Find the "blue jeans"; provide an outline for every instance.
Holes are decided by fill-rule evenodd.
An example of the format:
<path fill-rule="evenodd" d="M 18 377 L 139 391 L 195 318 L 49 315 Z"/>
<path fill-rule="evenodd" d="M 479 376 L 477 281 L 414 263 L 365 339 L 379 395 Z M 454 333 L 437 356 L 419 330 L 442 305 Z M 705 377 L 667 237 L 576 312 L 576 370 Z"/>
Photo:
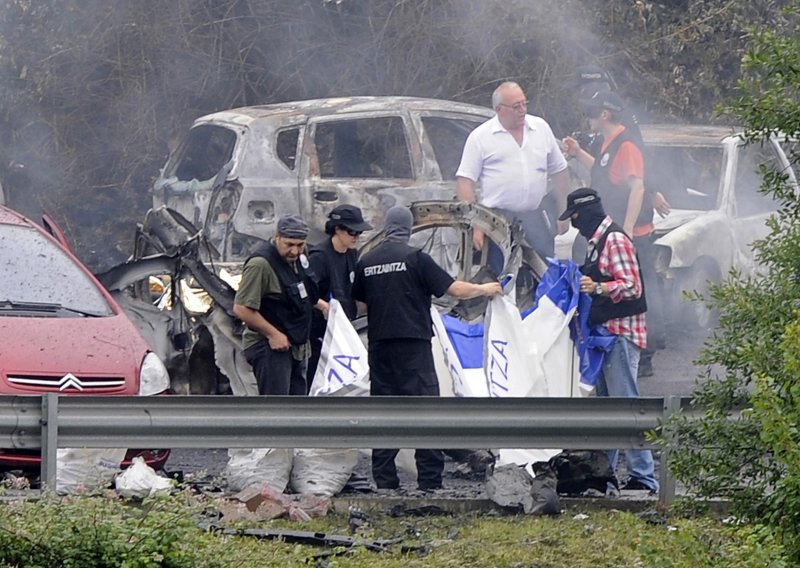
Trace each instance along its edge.
<path fill-rule="evenodd" d="M 641 349 L 630 340 L 619 335 L 612 349 L 607 355 L 604 363 L 602 375 L 597 384 L 597 396 L 610 396 L 615 397 L 638 398 L 637 374 Z M 626 450 L 626 458 L 627 470 L 631 478 L 640 482 L 653 490 L 658 491 L 659 485 L 655 477 L 652 451 L 648 450 Z M 608 457 L 613 471 L 617 469 L 618 450 L 608 450 Z"/>

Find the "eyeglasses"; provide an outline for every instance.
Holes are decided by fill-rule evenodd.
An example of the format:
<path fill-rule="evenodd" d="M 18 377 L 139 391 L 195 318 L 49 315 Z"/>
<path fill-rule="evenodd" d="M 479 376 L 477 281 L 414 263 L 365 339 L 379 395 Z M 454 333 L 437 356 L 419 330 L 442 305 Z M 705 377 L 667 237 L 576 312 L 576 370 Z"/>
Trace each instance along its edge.
<path fill-rule="evenodd" d="M 512 104 L 499 103 L 499 106 L 507 107 L 517 111 L 523 110 L 527 108 L 529 101 L 525 100 Z"/>
<path fill-rule="evenodd" d="M 346 233 L 350 236 L 353 237 L 357 237 L 361 235 L 363 233 L 360 231 L 356 231 L 349 229 L 345 229 Z"/>

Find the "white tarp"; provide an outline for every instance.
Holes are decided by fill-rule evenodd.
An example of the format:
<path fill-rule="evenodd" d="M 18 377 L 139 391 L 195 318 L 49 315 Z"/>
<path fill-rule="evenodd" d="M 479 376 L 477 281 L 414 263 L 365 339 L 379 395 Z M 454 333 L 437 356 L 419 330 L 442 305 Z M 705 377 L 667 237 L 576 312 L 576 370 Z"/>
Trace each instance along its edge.
<path fill-rule="evenodd" d="M 368 353 L 359 336 L 336 299 L 331 299 L 327 325 L 317 369 L 310 390 L 310 396 L 330 395 L 334 393 L 338 396 L 362 396 L 369 393 L 369 378 Z"/>

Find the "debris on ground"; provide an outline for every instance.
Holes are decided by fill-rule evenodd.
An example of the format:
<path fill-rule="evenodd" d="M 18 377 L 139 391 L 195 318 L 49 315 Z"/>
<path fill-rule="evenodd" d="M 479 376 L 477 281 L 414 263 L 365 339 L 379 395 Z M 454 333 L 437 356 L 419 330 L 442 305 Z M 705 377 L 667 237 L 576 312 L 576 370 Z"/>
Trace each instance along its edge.
<path fill-rule="evenodd" d="M 560 501 L 555 489 L 552 485 L 554 480 L 544 477 L 536 478 L 530 475 L 524 466 L 509 464 L 497 467 L 487 476 L 486 487 L 488 498 L 503 508 L 515 510 L 522 510 L 525 514 L 538 515 L 558 515 L 561 511 Z"/>
<path fill-rule="evenodd" d="M 282 517 L 287 517 L 292 520 L 309 520 L 313 518 L 326 516 L 331 506 L 331 501 L 329 497 L 306 494 L 294 495 L 285 494 L 265 484 L 265 485 L 252 485 L 244 489 L 229 499 L 219 499 L 218 508 L 227 522 L 246 520 L 255 521 L 270 520 Z"/>

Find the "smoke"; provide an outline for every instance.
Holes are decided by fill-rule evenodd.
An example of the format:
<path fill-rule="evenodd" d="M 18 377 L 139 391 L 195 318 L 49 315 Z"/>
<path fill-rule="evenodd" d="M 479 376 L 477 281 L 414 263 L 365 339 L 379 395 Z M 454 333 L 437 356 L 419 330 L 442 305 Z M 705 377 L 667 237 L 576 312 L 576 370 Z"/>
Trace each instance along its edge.
<path fill-rule="evenodd" d="M 661 4 L 598 0 L 566 0 L 558 3 L 521 0 L 230 0 L 218 2 L 191 0 L 127 2 L 123 0 L 56 0 L 46 3 L 9 0 L 0 12 L 0 98 L 4 128 L 0 136 L 0 175 L 12 198 L 26 208 L 40 205 L 55 213 L 89 264 L 106 264 L 126 256 L 134 229 L 150 202 L 150 187 L 166 157 L 168 140 L 202 114 L 233 107 L 329 96 L 400 94 L 460 100 L 488 107 L 492 90 L 503 80 L 517 80 L 532 101 L 530 111 L 547 119 L 558 137 L 580 126 L 581 114 L 569 84 L 576 66 L 592 62 L 610 70 L 622 95 L 649 113 L 670 118 L 709 118 L 714 103 L 733 88 L 745 25 L 765 21 L 780 30 L 780 16 L 768 0 L 726 4 L 707 14 L 692 3 L 679 10 Z"/>

